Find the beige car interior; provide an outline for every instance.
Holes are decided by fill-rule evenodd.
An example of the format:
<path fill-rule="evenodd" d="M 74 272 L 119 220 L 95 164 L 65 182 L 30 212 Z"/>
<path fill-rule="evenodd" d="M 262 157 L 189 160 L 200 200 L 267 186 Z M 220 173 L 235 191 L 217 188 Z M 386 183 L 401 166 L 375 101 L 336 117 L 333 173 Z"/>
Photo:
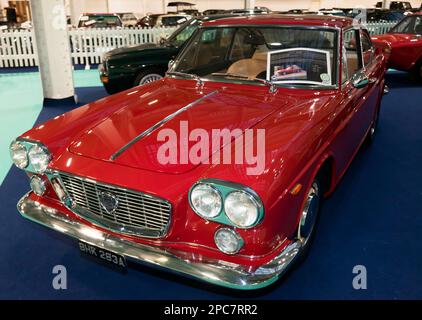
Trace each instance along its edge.
<path fill-rule="evenodd" d="M 264 45 L 258 47 L 252 57 L 247 59 L 242 59 L 237 61 L 230 65 L 227 71 L 229 73 L 237 74 L 241 74 L 247 76 L 252 79 L 252 78 L 256 78 L 261 74 L 266 72 L 267 68 L 267 58 L 268 48 Z M 356 71 L 358 67 L 357 57 L 351 53 L 349 66 Z M 330 55 L 332 59 L 333 54 L 330 49 Z M 353 54 L 356 55 L 356 53 Z"/>
<path fill-rule="evenodd" d="M 252 57 L 247 59 L 242 59 L 237 61 L 230 65 L 227 71 L 228 73 L 241 74 L 249 77 L 250 78 L 256 78 L 260 74 L 266 71 L 267 65 L 267 54 L 268 50 L 266 46 L 264 45 L 258 47 Z"/>
<path fill-rule="evenodd" d="M 347 61 L 347 65 L 348 73 L 349 77 L 350 77 L 360 69 L 358 61 L 358 57 L 357 52 L 356 50 L 347 50 L 346 55 Z"/>

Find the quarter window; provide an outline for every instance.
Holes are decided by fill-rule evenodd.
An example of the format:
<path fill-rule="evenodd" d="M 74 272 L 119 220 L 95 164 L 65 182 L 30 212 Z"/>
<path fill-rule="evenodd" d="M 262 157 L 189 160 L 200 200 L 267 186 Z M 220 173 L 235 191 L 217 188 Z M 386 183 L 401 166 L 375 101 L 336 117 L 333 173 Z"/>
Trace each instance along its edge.
<path fill-rule="evenodd" d="M 352 77 L 356 72 L 362 68 L 362 62 L 359 58 L 358 49 L 359 49 L 358 40 L 358 30 L 348 30 L 343 35 L 343 58 L 342 81 L 343 83 Z"/>

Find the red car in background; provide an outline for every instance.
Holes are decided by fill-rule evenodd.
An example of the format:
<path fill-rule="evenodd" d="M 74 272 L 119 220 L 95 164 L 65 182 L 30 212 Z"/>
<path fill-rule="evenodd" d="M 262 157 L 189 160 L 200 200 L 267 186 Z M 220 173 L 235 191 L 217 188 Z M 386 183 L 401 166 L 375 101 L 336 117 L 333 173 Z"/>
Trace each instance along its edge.
<path fill-rule="evenodd" d="M 422 80 L 422 12 L 413 14 L 407 16 L 402 20 L 387 33 L 383 35 L 372 36 L 372 40 L 376 45 L 381 44 L 388 44 L 391 48 L 389 55 L 388 67 L 403 71 L 411 72 L 413 74 L 420 80 Z"/>
<path fill-rule="evenodd" d="M 27 173 L 32 188 L 17 204 L 22 217 L 79 240 L 79 250 L 118 266 L 125 267 L 127 259 L 167 269 L 222 286 L 238 289 L 258 289 L 269 285 L 278 279 L 296 259 L 307 252 L 314 236 L 321 200 L 333 191 L 363 143 L 373 141 L 385 85 L 386 60 L 381 51 L 374 48 L 367 30 L 353 25 L 353 19 L 317 16 L 260 15 L 206 21 L 198 28 L 175 60 L 165 78 L 96 101 L 54 118 L 21 135 L 10 146 L 11 157 L 16 166 Z M 301 65 L 304 77 L 271 80 L 275 72 L 287 65 Z"/>

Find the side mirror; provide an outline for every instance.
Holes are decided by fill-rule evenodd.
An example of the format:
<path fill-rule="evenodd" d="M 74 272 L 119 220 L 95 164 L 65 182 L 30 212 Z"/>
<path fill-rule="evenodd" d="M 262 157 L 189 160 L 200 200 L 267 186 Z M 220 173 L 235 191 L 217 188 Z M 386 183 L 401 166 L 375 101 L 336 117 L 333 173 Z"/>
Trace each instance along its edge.
<path fill-rule="evenodd" d="M 160 46 L 161 45 L 164 45 L 166 42 L 166 38 L 162 37 L 161 37 L 159 41 Z"/>
<path fill-rule="evenodd" d="M 351 80 L 354 87 L 358 89 L 366 87 L 369 83 L 369 79 L 366 74 L 362 71 L 360 71 L 353 75 L 352 79 Z"/>
<path fill-rule="evenodd" d="M 174 62 L 174 61 L 172 58 L 170 61 L 169 59 L 168 65 L 168 69 L 169 69 L 173 66 Z"/>

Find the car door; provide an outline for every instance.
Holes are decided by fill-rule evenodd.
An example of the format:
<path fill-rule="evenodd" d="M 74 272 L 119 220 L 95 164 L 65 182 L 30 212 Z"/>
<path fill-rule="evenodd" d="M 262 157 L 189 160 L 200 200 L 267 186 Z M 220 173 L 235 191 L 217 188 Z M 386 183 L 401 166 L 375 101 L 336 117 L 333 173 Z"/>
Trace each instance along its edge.
<path fill-rule="evenodd" d="M 342 101 L 341 106 L 338 110 L 341 121 L 337 138 L 332 147 L 337 159 L 337 174 L 341 175 L 347 167 L 361 144 L 372 121 L 376 103 L 376 88 L 379 84 L 374 58 L 375 51 L 373 47 L 368 49 L 373 52 L 362 53 L 361 31 L 356 29 L 351 29 L 343 32 L 342 81 L 342 85 L 341 89 Z M 363 64 L 365 59 L 367 65 Z M 368 56 L 364 59 L 365 53 Z"/>

